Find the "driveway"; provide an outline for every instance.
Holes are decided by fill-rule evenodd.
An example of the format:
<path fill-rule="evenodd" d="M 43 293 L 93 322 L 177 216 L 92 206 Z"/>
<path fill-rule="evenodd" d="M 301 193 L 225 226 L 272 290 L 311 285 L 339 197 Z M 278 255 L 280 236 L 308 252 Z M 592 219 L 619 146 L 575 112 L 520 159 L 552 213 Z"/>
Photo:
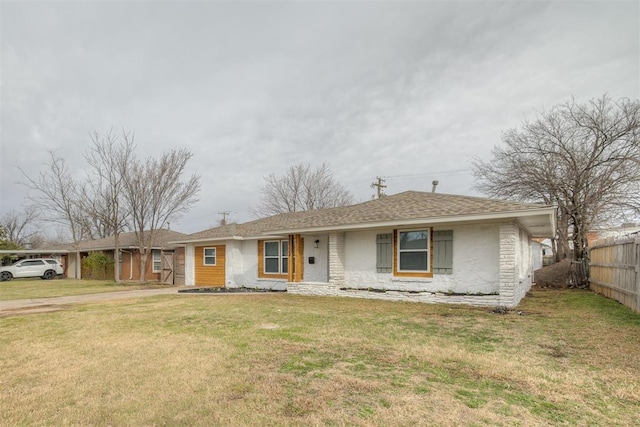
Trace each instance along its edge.
<path fill-rule="evenodd" d="M 141 290 L 136 290 L 111 292 L 58 297 L 0 301 L 0 317 L 4 317 L 21 313 L 28 313 L 52 311 L 56 311 L 61 309 L 70 304 L 136 298 L 148 296 L 170 294 L 177 294 L 178 288 L 173 287 L 171 288 L 165 288 Z"/>

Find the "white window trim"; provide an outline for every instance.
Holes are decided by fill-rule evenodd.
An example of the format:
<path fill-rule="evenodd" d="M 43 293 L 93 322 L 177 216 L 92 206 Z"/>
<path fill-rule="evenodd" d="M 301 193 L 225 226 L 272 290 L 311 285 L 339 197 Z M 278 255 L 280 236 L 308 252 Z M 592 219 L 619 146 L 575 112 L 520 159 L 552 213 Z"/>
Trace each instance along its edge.
<path fill-rule="evenodd" d="M 214 247 L 207 247 L 203 248 L 203 265 L 206 266 L 216 266 L 217 264 L 217 249 Z M 209 264 L 206 262 L 207 258 L 213 258 L 214 262 L 213 264 Z M 213 255 L 208 255 L 207 257 L 206 252 L 208 250 L 213 250 Z"/>
<path fill-rule="evenodd" d="M 281 275 L 289 273 L 287 272 L 283 272 L 283 259 L 289 259 L 289 249 L 287 246 L 287 256 L 284 257 L 282 247 L 283 243 L 287 243 L 288 246 L 288 240 L 265 240 L 263 243 L 263 274 L 268 275 Z M 267 256 L 267 252 L 266 247 L 267 243 L 278 243 L 278 256 Z M 267 272 L 267 259 L 275 259 L 276 257 L 278 260 L 278 272 Z"/>
<path fill-rule="evenodd" d="M 427 228 L 420 229 L 402 230 L 397 230 L 397 273 L 431 273 L 432 268 L 431 261 L 430 256 L 431 258 L 430 250 L 431 252 L 431 227 Z M 404 253 L 411 252 L 425 252 L 427 255 L 427 270 L 405 270 L 401 269 L 400 253 Z M 427 249 L 401 249 L 400 236 L 401 233 L 409 233 L 412 232 L 426 232 L 427 236 Z"/>
<path fill-rule="evenodd" d="M 162 268 L 162 255 L 160 250 L 152 250 L 152 269 L 153 273 L 160 273 Z M 156 262 L 160 262 L 160 268 L 156 270 Z M 158 259 L 156 261 L 156 254 L 158 255 Z"/>

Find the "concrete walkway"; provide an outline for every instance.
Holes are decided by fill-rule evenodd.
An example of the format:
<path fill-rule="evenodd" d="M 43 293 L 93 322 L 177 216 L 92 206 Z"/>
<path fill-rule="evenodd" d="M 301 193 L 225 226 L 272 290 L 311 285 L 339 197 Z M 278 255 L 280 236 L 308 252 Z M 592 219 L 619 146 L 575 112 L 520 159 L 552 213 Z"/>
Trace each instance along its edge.
<path fill-rule="evenodd" d="M 0 301 L 0 314 L 4 311 L 12 311 L 26 309 L 31 309 L 41 307 L 61 306 L 78 303 L 95 302 L 121 299 L 136 298 L 148 296 L 170 294 L 177 294 L 178 288 L 172 287 L 170 288 L 165 288 L 141 290 L 137 290 L 110 292 L 80 295 L 44 298 L 25 299 L 19 300 Z"/>

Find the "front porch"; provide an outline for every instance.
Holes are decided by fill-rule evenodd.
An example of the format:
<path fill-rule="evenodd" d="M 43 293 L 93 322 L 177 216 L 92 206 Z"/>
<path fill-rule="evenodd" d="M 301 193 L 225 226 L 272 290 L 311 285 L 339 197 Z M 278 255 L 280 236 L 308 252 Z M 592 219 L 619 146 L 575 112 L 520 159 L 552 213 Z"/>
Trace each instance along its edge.
<path fill-rule="evenodd" d="M 471 287 L 457 292 L 440 289 L 436 286 L 424 286 L 434 279 L 415 279 L 407 278 L 397 279 L 403 283 L 395 283 L 392 278 L 391 285 L 375 280 L 363 282 L 353 280 L 346 270 L 346 253 L 345 246 L 346 232 L 327 233 L 324 237 L 326 254 L 325 277 L 306 277 L 304 270 L 304 253 L 294 252 L 294 259 L 303 261 L 298 265 L 295 271 L 302 274 L 290 274 L 286 286 L 287 292 L 300 295 L 333 296 L 433 303 L 465 304 L 477 306 L 497 306 L 514 307 L 531 287 L 531 279 L 519 271 L 518 265 L 526 263 L 519 259 L 527 256 L 518 252 L 522 240 L 527 240 L 516 222 L 506 222 L 498 225 L 497 229 L 499 236 L 497 275 L 498 281 L 494 289 L 475 290 Z M 471 283 L 474 277 L 466 279 Z M 305 245 L 298 245 L 302 249 Z M 289 236 L 294 238 L 299 236 Z"/>

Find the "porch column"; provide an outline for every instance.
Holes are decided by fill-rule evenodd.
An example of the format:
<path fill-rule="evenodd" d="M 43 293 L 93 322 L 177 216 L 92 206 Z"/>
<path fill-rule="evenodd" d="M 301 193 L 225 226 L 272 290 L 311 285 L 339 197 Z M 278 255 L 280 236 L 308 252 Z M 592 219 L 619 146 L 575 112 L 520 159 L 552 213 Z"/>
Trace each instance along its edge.
<path fill-rule="evenodd" d="M 329 264 L 328 262 L 329 270 L 329 283 L 337 287 L 341 287 L 345 286 L 345 233 L 332 233 L 328 235 Z"/>
<path fill-rule="evenodd" d="M 304 240 L 300 234 L 296 234 L 292 235 L 289 235 L 289 256 L 290 258 L 288 275 L 287 280 L 290 282 L 298 283 L 303 281 L 304 277 Z"/>
<path fill-rule="evenodd" d="M 515 302 L 515 293 L 516 283 L 518 279 L 517 270 L 517 263 L 516 246 L 518 233 L 518 229 L 515 223 L 507 223 L 499 225 L 499 237 L 500 241 L 499 250 L 499 283 L 500 305 L 508 307 L 514 306 Z"/>

